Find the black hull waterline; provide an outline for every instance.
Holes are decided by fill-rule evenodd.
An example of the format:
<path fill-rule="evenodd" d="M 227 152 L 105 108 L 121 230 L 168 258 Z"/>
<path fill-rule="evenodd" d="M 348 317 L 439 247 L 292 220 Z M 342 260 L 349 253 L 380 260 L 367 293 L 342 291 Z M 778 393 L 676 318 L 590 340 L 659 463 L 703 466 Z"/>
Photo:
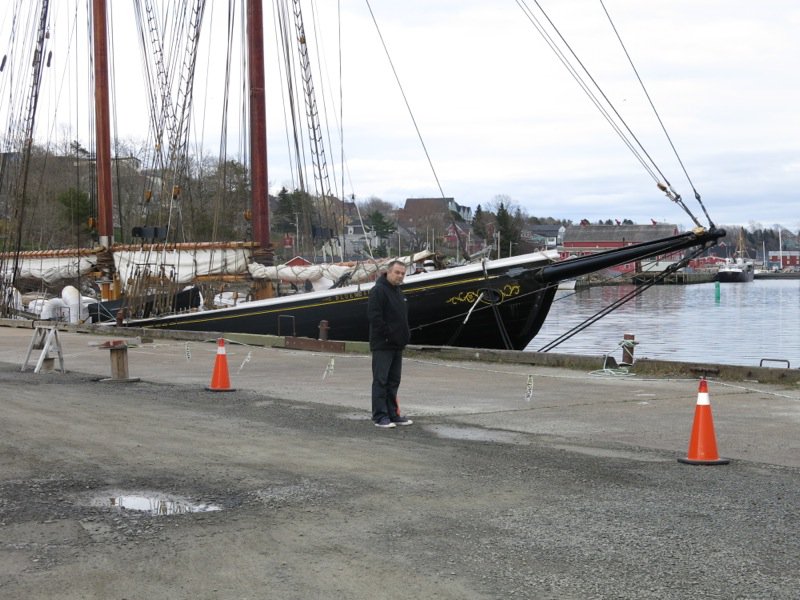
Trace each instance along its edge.
<path fill-rule="evenodd" d="M 125 310 L 127 306 L 126 299 L 122 298 L 121 299 L 90 304 L 87 308 L 91 322 L 100 322 L 108 320 L 116 320 L 119 312 Z M 200 291 L 195 286 L 186 290 L 183 290 L 171 297 L 170 305 L 173 312 L 180 312 L 199 308 L 201 301 Z M 144 318 L 150 317 L 154 311 L 156 300 L 154 296 L 149 296 L 145 300 L 142 310 Z"/>
<path fill-rule="evenodd" d="M 717 280 L 721 283 L 745 283 L 754 281 L 755 276 L 753 271 L 749 272 L 744 271 L 742 272 L 732 272 L 718 273 Z"/>
<path fill-rule="evenodd" d="M 537 253 L 416 275 L 409 276 L 401 287 L 408 301 L 411 344 L 523 350 L 539 331 L 550 309 L 559 282 L 614 266 L 699 246 L 709 247 L 725 235 L 724 229 L 692 232 L 555 263 L 551 254 Z M 226 333 L 241 333 L 318 338 L 322 321 L 327 321 L 331 340 L 368 341 L 367 299 L 371 283 L 317 292 L 250 302 L 236 307 L 128 321 L 128 326 Z"/>

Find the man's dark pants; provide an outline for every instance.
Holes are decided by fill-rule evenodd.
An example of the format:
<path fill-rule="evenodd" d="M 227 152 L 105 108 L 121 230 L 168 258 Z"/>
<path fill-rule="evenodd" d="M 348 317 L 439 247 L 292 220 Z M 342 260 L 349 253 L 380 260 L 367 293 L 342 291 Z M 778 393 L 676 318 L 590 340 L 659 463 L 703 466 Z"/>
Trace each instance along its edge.
<path fill-rule="evenodd" d="M 401 378 L 402 359 L 403 349 L 397 350 L 372 350 L 372 368 L 373 372 L 372 393 L 372 417 L 375 422 L 386 416 L 393 420 L 398 417 L 397 393 Z"/>

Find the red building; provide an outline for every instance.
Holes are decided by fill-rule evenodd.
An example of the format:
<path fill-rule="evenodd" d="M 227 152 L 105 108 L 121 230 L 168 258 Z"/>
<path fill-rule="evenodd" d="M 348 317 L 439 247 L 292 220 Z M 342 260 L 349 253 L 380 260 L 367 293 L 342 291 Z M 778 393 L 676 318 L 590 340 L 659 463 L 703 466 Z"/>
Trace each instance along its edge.
<path fill-rule="evenodd" d="M 769 261 L 770 264 L 780 265 L 779 269 L 789 269 L 794 270 L 800 268 L 800 251 L 794 250 L 783 250 L 781 251 L 773 250 L 768 251 Z"/>
<path fill-rule="evenodd" d="M 673 236 L 680 233 L 677 226 L 673 224 L 655 222 L 649 225 L 599 225 L 585 224 L 567 227 L 564 233 L 563 243 L 559 250 L 562 259 L 584 256 L 640 243 Z M 680 259 L 683 255 L 682 250 L 670 254 L 658 257 L 653 260 L 665 263 L 669 263 Z M 637 265 L 633 263 L 628 263 L 613 269 L 622 272 L 632 272 L 637 270 Z"/>

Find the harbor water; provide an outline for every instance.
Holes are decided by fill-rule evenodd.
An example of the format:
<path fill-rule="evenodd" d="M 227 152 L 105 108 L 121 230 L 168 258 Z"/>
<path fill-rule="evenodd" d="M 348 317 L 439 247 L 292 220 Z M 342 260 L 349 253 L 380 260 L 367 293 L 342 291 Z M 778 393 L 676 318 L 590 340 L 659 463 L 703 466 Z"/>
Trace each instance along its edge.
<path fill-rule="evenodd" d="M 738 365 L 800 368 L 800 280 L 756 280 L 748 283 L 739 283 L 654 286 L 550 351 L 559 353 L 602 356 L 610 352 L 618 361 L 622 354 L 619 344 L 625 334 L 633 334 L 636 340 L 635 357 L 686 362 L 699 362 Z M 540 332 L 526 348 L 530 351 L 536 351 L 635 288 L 626 285 L 593 287 L 574 291 L 559 291 L 549 314 Z"/>

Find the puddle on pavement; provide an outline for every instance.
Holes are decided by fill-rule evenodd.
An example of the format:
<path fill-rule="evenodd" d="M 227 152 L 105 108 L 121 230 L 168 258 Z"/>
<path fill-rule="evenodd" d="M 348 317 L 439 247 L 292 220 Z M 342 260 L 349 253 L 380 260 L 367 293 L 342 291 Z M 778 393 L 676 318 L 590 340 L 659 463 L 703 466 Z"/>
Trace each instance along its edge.
<path fill-rule="evenodd" d="M 514 444 L 524 444 L 529 443 L 525 436 L 521 434 L 512 432 L 496 430 L 489 430 L 476 427 L 465 427 L 437 425 L 425 427 L 438 436 L 443 438 L 485 442 L 492 442 Z"/>
<path fill-rule="evenodd" d="M 221 507 L 211 504 L 191 501 L 185 498 L 156 493 L 142 492 L 133 493 L 113 492 L 113 491 L 97 495 L 91 499 L 90 505 L 97 507 L 113 508 L 147 513 L 154 516 L 164 516 L 194 513 L 220 511 Z"/>

